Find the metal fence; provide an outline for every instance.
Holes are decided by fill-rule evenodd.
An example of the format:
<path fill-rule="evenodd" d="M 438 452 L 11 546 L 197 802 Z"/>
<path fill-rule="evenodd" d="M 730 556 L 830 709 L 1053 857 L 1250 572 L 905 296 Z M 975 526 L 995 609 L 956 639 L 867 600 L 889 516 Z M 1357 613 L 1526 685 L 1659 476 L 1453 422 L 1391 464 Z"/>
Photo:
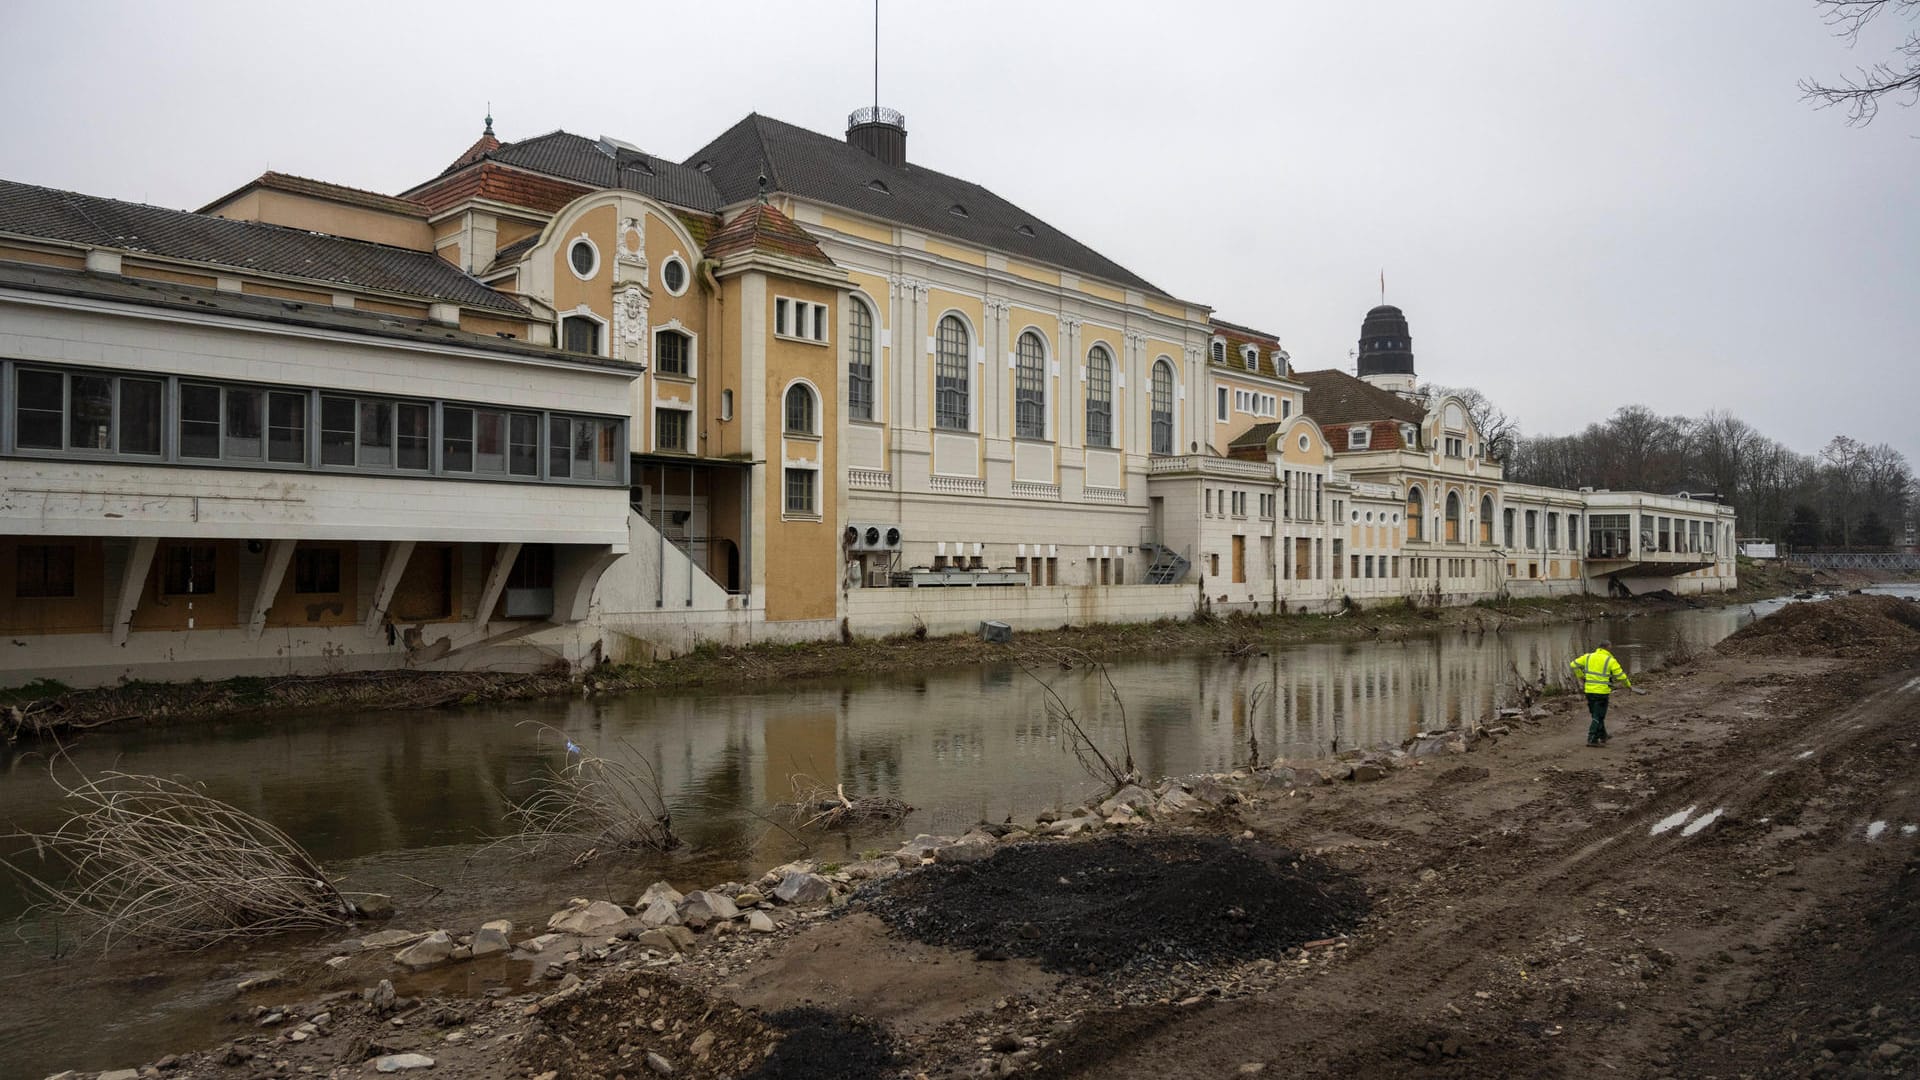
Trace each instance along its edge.
<path fill-rule="evenodd" d="M 1906 552 L 1824 552 L 1820 553 L 1789 553 L 1785 558 L 1790 564 L 1823 569 L 1861 569 L 1920 570 L 1920 553 Z"/>

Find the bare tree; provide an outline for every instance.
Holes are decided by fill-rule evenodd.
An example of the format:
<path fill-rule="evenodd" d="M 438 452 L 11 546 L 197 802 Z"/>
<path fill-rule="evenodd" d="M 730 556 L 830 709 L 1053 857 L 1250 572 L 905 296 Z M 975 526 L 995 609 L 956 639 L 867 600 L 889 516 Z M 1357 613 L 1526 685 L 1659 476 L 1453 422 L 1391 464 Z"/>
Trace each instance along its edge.
<path fill-rule="evenodd" d="M 1907 29 L 1895 51 L 1896 59 L 1863 66 L 1831 83 L 1805 78 L 1798 82 L 1805 98 L 1814 101 L 1819 108 L 1843 106 L 1848 110 L 1848 125 L 1862 126 L 1874 120 L 1883 97 L 1904 95 L 1908 106 L 1920 99 L 1920 30 Z M 1815 0 L 1827 25 L 1851 47 L 1857 45 L 1861 34 L 1880 16 L 1891 9 L 1910 19 L 1920 12 L 1920 0 Z"/>
<path fill-rule="evenodd" d="M 1417 392 L 1430 402 L 1446 395 L 1454 396 L 1461 401 L 1474 427 L 1480 434 L 1486 455 L 1503 463 L 1508 460 L 1520 431 L 1517 419 L 1507 414 L 1478 389 L 1470 387 L 1452 387 L 1428 383 L 1420 386 Z"/>

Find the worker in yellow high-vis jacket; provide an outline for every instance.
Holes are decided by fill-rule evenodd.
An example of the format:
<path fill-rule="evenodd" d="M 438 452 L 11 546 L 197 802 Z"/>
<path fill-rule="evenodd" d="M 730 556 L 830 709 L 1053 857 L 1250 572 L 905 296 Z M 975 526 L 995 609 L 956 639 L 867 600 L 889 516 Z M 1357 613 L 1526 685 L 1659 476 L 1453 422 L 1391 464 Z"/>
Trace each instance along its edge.
<path fill-rule="evenodd" d="M 1609 738 L 1605 722 L 1614 681 L 1629 689 L 1633 688 L 1622 667 L 1610 651 L 1610 642 L 1601 641 L 1593 650 L 1572 660 L 1570 665 L 1582 679 L 1591 719 L 1586 745 L 1593 747 L 1605 745 Z"/>

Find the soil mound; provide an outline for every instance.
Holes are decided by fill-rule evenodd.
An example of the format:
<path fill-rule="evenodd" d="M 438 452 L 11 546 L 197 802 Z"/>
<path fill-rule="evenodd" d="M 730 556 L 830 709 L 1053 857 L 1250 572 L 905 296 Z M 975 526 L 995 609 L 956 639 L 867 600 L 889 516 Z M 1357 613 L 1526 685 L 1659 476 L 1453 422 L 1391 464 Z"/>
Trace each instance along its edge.
<path fill-rule="evenodd" d="M 1831 600 L 1790 604 L 1736 632 L 1716 647 L 1724 654 L 1749 657 L 1782 656 L 1861 657 L 1920 651 L 1920 604 L 1897 597 L 1877 595 L 1852 595 Z"/>
<path fill-rule="evenodd" d="M 709 997 L 664 975 L 641 973 L 610 978 L 592 990 L 545 1010 L 518 1054 L 529 1075 L 551 1071 L 561 1080 L 600 1080 L 653 1075 L 649 1052 L 663 1057 L 676 1077 L 776 1080 L 877 1080 L 892 1074 L 896 1056 L 885 1032 L 871 1023 L 814 1009 L 793 1009 L 763 1017 L 734 1004 Z"/>
<path fill-rule="evenodd" d="M 1319 861 L 1282 848 L 1209 836 L 1106 837 L 1086 842 L 1023 844 L 1003 848 L 978 863 L 931 866 L 874 887 L 869 908 L 898 932 L 928 943 L 976 949 L 984 959 L 1012 955 L 1034 958 L 1048 971 L 1092 974 L 1142 965 L 1269 956 L 1296 945 L 1352 929 L 1366 909 L 1361 888 Z"/>

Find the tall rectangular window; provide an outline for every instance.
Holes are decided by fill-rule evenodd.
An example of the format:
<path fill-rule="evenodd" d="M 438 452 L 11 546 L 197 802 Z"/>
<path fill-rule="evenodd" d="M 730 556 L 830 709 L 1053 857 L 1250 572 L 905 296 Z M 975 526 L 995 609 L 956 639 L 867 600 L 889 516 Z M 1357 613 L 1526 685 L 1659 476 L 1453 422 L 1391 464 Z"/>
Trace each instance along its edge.
<path fill-rule="evenodd" d="M 572 424 L 567 418 L 555 416 L 548 420 L 548 475 L 553 478 L 571 478 L 570 451 L 572 436 Z"/>
<path fill-rule="evenodd" d="M 16 443 L 22 449 L 63 449 L 61 429 L 64 413 L 64 376 L 54 372 L 23 370 L 17 374 Z"/>
<path fill-rule="evenodd" d="M 268 460 L 282 463 L 305 463 L 307 454 L 307 394 L 294 392 L 271 392 L 268 396 Z"/>
<path fill-rule="evenodd" d="M 1019 337 L 1016 347 L 1014 417 L 1016 438 L 1044 439 L 1046 435 L 1046 387 L 1044 347 L 1038 335 L 1032 332 L 1025 332 Z"/>
<path fill-rule="evenodd" d="M 685 452 L 689 449 L 688 434 L 690 413 L 682 410 L 658 407 L 655 411 L 655 449 Z"/>
<path fill-rule="evenodd" d="M 687 336 L 670 330 L 664 330 L 657 333 L 655 338 L 656 348 L 655 354 L 656 372 L 665 375 L 686 376 L 690 374 L 689 358 L 690 342 Z"/>
<path fill-rule="evenodd" d="M 358 400 L 359 422 L 358 451 L 357 464 L 363 467 L 392 467 L 394 463 L 393 444 L 393 402 L 374 400 Z"/>
<path fill-rule="evenodd" d="M 69 449 L 106 452 L 112 449 L 113 380 L 107 376 L 76 375 L 70 376 L 68 389 Z"/>
<path fill-rule="evenodd" d="M 214 459 L 220 457 L 220 428 L 221 392 L 218 386 L 182 383 L 180 387 L 179 454 L 183 457 Z"/>
<path fill-rule="evenodd" d="M 591 355 L 600 355 L 600 323 L 585 317 L 575 316 L 562 318 L 562 348 L 567 351 Z"/>
<path fill-rule="evenodd" d="M 21 544 L 16 549 L 15 597 L 25 599 L 46 599 L 69 598 L 76 596 L 76 546 L 68 544 L 59 545 Z"/>
<path fill-rule="evenodd" d="M 444 407 L 442 411 L 442 469 L 451 472 L 472 472 L 474 467 L 474 410 L 462 408 Z"/>
<path fill-rule="evenodd" d="M 1087 396 L 1086 445 L 1094 447 L 1111 447 L 1113 443 L 1113 377 L 1111 357 L 1105 346 L 1096 345 L 1090 350 L 1087 366 Z"/>
<path fill-rule="evenodd" d="M 356 463 L 356 427 L 357 405 L 354 399 L 328 396 L 321 399 L 320 433 L 321 437 L 321 464 L 351 466 Z"/>
<path fill-rule="evenodd" d="M 259 391 L 227 387 L 224 392 L 225 404 L 225 427 L 223 445 L 223 456 L 230 460 L 245 461 L 257 461 L 262 459 L 264 452 L 262 408 L 262 395 Z"/>
<path fill-rule="evenodd" d="M 119 380 L 119 451 L 123 453 L 156 455 L 161 452 L 163 385 L 159 380 L 123 378 Z"/>
<path fill-rule="evenodd" d="M 491 410 L 480 410 L 473 413 L 474 435 L 473 439 L 474 471 L 482 474 L 499 475 L 507 472 L 507 434 L 508 414 Z"/>
<path fill-rule="evenodd" d="M 341 554 L 339 548 L 327 547 L 308 548 L 300 547 L 294 551 L 294 593 L 299 594 L 334 594 L 341 592 Z"/>
<path fill-rule="evenodd" d="M 863 302 L 852 300 L 849 304 L 850 321 L 847 330 L 849 364 L 848 403 L 849 415 L 853 420 L 873 420 L 874 388 L 874 358 L 873 313 Z"/>
<path fill-rule="evenodd" d="M 935 423 L 937 427 L 955 430 L 971 430 L 969 337 L 966 327 L 956 316 L 947 315 L 939 321 L 936 336 L 935 385 Z"/>
<path fill-rule="evenodd" d="M 538 444 L 539 418 L 533 414 L 515 413 L 510 416 L 508 453 L 510 473 L 514 475 L 538 476 Z"/>
<path fill-rule="evenodd" d="M 430 467 L 431 408 L 421 403 L 399 403 L 397 407 L 396 448 L 398 468 L 424 471 Z"/>

